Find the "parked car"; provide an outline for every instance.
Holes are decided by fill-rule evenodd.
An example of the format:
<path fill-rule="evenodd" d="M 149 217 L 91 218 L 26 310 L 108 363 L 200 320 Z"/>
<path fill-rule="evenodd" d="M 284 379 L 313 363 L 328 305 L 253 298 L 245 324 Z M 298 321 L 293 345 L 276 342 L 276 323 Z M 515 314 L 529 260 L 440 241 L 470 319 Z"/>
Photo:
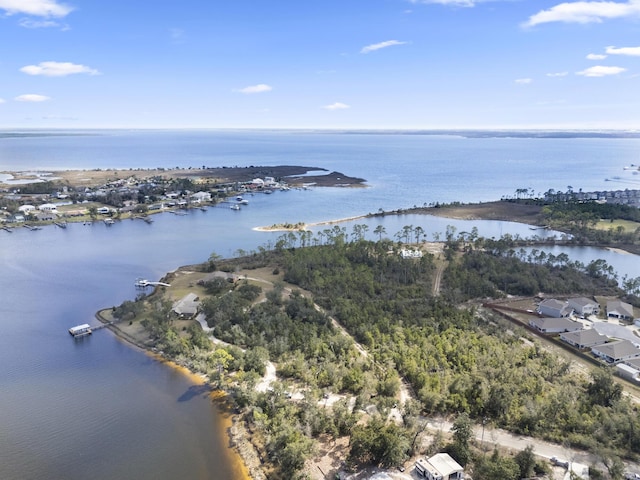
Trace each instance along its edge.
<path fill-rule="evenodd" d="M 569 462 L 565 460 L 557 458 L 558 457 L 553 456 L 550 460 L 554 465 L 559 466 L 564 468 L 568 468 L 569 466 Z"/>

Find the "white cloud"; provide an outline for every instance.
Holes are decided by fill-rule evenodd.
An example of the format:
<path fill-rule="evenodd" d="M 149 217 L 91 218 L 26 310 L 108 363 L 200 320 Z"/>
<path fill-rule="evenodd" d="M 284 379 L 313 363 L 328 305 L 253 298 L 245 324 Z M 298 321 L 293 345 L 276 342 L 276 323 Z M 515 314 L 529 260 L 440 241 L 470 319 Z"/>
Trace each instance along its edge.
<path fill-rule="evenodd" d="M 339 102 L 335 102 L 335 103 L 321 107 L 324 109 L 333 111 L 334 110 L 338 110 L 349 109 L 350 107 L 349 105 Z"/>
<path fill-rule="evenodd" d="M 0 104 L 6 103 L 5 102 L 5 100 L 1 98 L 0 99 Z"/>
<path fill-rule="evenodd" d="M 532 83 L 534 81 L 530 78 L 519 78 L 521 79 L 516 79 L 515 82 L 516 84 L 520 84 L 524 85 Z"/>
<path fill-rule="evenodd" d="M 407 43 L 407 42 L 395 40 L 391 40 L 373 44 L 363 47 L 360 52 L 364 54 L 368 53 L 385 48 L 393 46 L 402 45 Z"/>
<path fill-rule="evenodd" d="M 567 2 L 556 5 L 547 10 L 543 10 L 532 16 L 524 24 L 524 26 L 534 26 L 540 24 L 554 22 L 577 23 L 600 23 L 607 19 L 611 19 L 629 17 L 640 17 L 640 0 L 629 0 L 625 2 L 599 1 L 587 1 Z"/>
<path fill-rule="evenodd" d="M 49 61 L 34 65 L 29 65 L 21 68 L 20 71 L 30 75 L 39 75 L 53 77 L 57 77 L 83 73 L 91 75 L 99 75 L 99 71 L 83 65 L 75 64 L 68 62 L 62 62 Z"/>
<path fill-rule="evenodd" d="M 586 69 L 575 74 L 588 77 L 601 77 L 619 74 L 626 71 L 626 69 L 621 67 L 609 66 L 595 66 Z"/>
<path fill-rule="evenodd" d="M 547 73 L 546 76 L 551 77 L 564 77 L 568 75 L 568 72 L 555 72 L 553 73 Z"/>
<path fill-rule="evenodd" d="M 591 53 L 586 56 L 586 59 L 591 60 L 601 60 L 607 58 L 607 55 L 601 54 L 593 54 Z"/>
<path fill-rule="evenodd" d="M 617 55 L 640 56 L 640 47 L 624 47 L 618 48 L 610 46 L 605 49 L 608 54 Z"/>
<path fill-rule="evenodd" d="M 62 30 L 68 30 L 69 26 L 66 24 L 51 20 L 35 20 L 31 18 L 24 17 L 18 22 L 21 27 L 32 29 L 43 28 L 58 28 L 58 27 Z"/>
<path fill-rule="evenodd" d="M 234 92 L 236 92 L 246 94 L 264 93 L 272 90 L 272 87 L 266 84 L 256 84 L 258 85 L 249 86 L 239 89 L 235 89 Z"/>
<path fill-rule="evenodd" d="M 4 10 L 9 15 L 18 14 L 22 14 L 45 17 L 63 17 L 70 13 L 73 9 L 72 7 L 60 3 L 56 0 L 0 0 L 0 10 Z"/>
<path fill-rule="evenodd" d="M 26 94 L 18 96 L 13 99 L 20 102 L 42 102 L 50 100 L 50 97 L 44 96 L 45 95 L 33 94 Z"/>

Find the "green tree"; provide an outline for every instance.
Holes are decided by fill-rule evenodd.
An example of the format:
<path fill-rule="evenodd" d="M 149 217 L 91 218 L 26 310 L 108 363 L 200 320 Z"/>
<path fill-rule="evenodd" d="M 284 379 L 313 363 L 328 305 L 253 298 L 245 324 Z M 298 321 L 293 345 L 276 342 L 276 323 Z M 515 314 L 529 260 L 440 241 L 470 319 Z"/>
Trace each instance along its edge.
<path fill-rule="evenodd" d="M 536 461 L 534 453 L 534 448 L 532 445 L 528 445 L 524 450 L 522 450 L 515 455 L 514 459 L 518 465 L 520 470 L 520 476 L 517 478 L 528 478 L 532 476 L 534 472 Z"/>

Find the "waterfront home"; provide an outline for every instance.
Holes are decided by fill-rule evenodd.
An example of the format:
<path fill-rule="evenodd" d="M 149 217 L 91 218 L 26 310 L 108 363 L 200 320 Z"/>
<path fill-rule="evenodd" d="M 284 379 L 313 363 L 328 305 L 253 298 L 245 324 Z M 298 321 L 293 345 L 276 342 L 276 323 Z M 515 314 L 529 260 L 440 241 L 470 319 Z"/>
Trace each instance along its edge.
<path fill-rule="evenodd" d="M 49 212 L 45 211 L 46 212 L 38 212 L 36 215 L 36 219 L 39 221 L 51 221 L 56 220 L 58 216 L 57 213 L 53 212 Z"/>
<path fill-rule="evenodd" d="M 18 211 L 24 214 L 28 214 L 36 210 L 36 207 L 32 205 L 30 205 L 26 204 L 28 205 L 23 205 L 18 208 Z"/>
<path fill-rule="evenodd" d="M 569 317 L 573 310 L 568 304 L 567 302 L 563 302 L 555 299 L 546 299 L 540 303 L 537 310 L 540 314 L 548 317 L 561 318 Z"/>
<path fill-rule="evenodd" d="M 43 212 L 48 212 L 57 213 L 57 206 L 54 204 L 50 203 L 46 203 L 39 206 L 38 209 L 39 210 Z"/>
<path fill-rule="evenodd" d="M 588 329 L 586 330 L 581 330 L 561 333 L 560 338 L 563 341 L 579 349 L 583 349 L 592 347 L 606 343 L 609 338 L 593 329 Z"/>
<path fill-rule="evenodd" d="M 429 480 L 459 480 L 464 478 L 464 472 L 463 467 L 456 462 L 448 453 L 438 453 L 427 459 L 418 459 L 415 465 L 415 469 L 418 475 L 426 478 Z"/>
<path fill-rule="evenodd" d="M 529 319 L 529 325 L 542 333 L 549 334 L 569 332 L 578 331 L 584 327 L 581 323 L 573 321 L 567 318 L 543 317 Z"/>
<path fill-rule="evenodd" d="M 173 304 L 173 311 L 179 316 L 183 318 L 190 318 L 196 315 L 200 304 L 198 296 L 194 293 L 189 293 L 181 299 L 177 301 Z"/>
<path fill-rule="evenodd" d="M 99 214 L 109 214 L 111 210 L 109 207 L 106 207 L 105 206 L 97 208 L 96 212 Z"/>
<path fill-rule="evenodd" d="M 570 298 L 567 302 L 569 307 L 578 315 L 584 317 L 591 315 L 595 315 L 599 314 L 600 310 L 600 305 L 596 301 L 589 299 L 585 297 L 579 297 L 575 298 Z"/>
<path fill-rule="evenodd" d="M 607 302 L 606 310 L 608 318 L 614 318 L 626 320 L 632 320 L 634 316 L 633 306 L 620 300 L 613 300 Z"/>
<path fill-rule="evenodd" d="M 21 223 L 25 221 L 25 216 L 22 214 L 17 213 L 7 217 L 6 222 L 9 223 Z"/>
<path fill-rule="evenodd" d="M 595 346 L 591 349 L 593 354 L 609 363 L 616 363 L 634 358 L 640 357 L 640 350 L 633 343 L 628 340 L 620 340 L 613 342 Z"/>
<path fill-rule="evenodd" d="M 210 192 L 199 191 L 191 195 L 191 201 L 194 203 L 210 202 L 212 198 Z"/>

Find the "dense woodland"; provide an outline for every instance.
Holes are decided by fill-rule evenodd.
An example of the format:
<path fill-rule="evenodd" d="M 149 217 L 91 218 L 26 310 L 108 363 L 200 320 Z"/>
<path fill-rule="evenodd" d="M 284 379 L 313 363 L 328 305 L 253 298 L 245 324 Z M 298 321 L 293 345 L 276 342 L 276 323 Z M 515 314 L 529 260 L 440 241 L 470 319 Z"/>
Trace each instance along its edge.
<path fill-rule="evenodd" d="M 427 416 L 438 414 L 459 418 L 452 441 L 436 438 L 426 451 L 446 450 L 473 472 L 476 480 L 495 478 L 515 479 L 545 470 L 526 453 L 514 458 L 494 454 L 482 457 L 471 446 L 469 424 L 481 422 L 598 453 L 609 469 L 608 478 L 618 478 L 622 457 L 635 458 L 640 452 L 640 417 L 608 370 L 598 368 L 589 377 L 572 371 L 570 364 L 527 340 L 530 334 L 480 308 L 475 300 L 512 295 L 555 294 L 623 294 L 611 269 L 601 261 L 586 265 L 571 262 L 563 256 L 549 258 L 543 251 L 517 249 L 508 238 L 493 240 L 447 235 L 444 259 L 425 254 L 422 258 L 405 259 L 398 253 L 404 244 L 381 238 L 375 242 L 365 240 L 361 225 L 350 237 L 340 227 L 311 238 L 307 233 L 284 235 L 272 249 L 261 249 L 234 260 L 221 261 L 215 255 L 201 266 L 203 270 L 269 267 L 285 280 L 266 290 L 243 279 L 230 290 L 218 280 L 204 285 L 209 295 L 201 306 L 215 337 L 229 344 L 213 344 L 197 325 L 185 331 L 178 331 L 169 304 L 156 295 L 123 304 L 114 314 L 122 319 L 141 319 L 154 338 L 158 349 L 209 375 L 214 384 L 232 393 L 242 415 L 271 466 L 270 478 L 296 478 L 319 438 L 350 437 L 350 465 L 396 466 L 425 448 L 421 441 Z M 280 382 L 263 393 L 255 389 L 268 361 L 275 363 Z M 388 421 L 388 412 L 396 404 L 403 380 L 413 396 L 401 406 L 403 425 Z M 438 268 L 444 268 L 440 293 L 434 296 L 434 279 Z M 340 395 L 331 408 L 323 407 L 330 395 Z M 334 326 L 333 316 L 349 335 Z M 354 340 L 364 347 L 366 354 L 357 349 Z M 300 289 L 285 288 L 285 282 Z M 293 399 L 291 392 L 302 393 Z"/>

